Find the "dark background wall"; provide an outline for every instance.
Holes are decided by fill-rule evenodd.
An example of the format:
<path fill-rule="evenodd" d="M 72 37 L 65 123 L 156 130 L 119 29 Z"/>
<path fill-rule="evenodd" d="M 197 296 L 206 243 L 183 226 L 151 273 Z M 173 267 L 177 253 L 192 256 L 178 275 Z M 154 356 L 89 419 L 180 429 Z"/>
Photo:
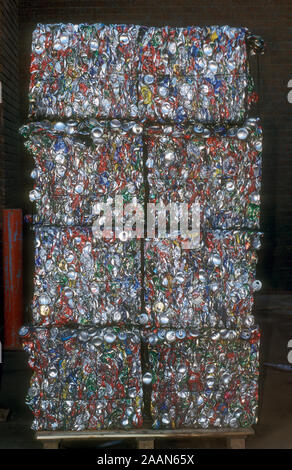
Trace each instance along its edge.
<path fill-rule="evenodd" d="M 20 186 L 20 156 L 18 144 L 19 142 L 18 136 L 19 118 L 19 98 L 20 94 L 19 79 L 19 65 L 18 46 L 19 42 L 18 33 L 19 26 L 18 15 L 18 0 L 1 0 L 0 5 L 0 77 L 2 85 L 2 98 L 1 111 L 0 136 L 2 154 L 1 169 L 1 176 L 3 179 L 5 173 L 4 183 L 0 192 L 0 201 L 2 207 L 12 208 L 20 205 L 20 192 L 18 189 Z"/>
<path fill-rule="evenodd" d="M 257 64 L 259 72 L 257 82 L 260 98 L 259 107 L 253 112 L 261 117 L 264 130 L 263 174 L 262 197 L 262 230 L 266 233 L 258 267 L 258 277 L 264 281 L 264 291 L 282 291 L 291 289 L 292 281 L 292 215 L 291 208 L 292 166 L 291 152 L 292 148 L 292 105 L 287 102 L 288 80 L 292 78 L 292 0 L 249 0 L 241 1 L 223 0 L 209 1 L 120 0 L 86 1 L 52 0 L 48 1 L 36 0 L 20 0 L 19 15 L 20 121 L 24 124 L 27 114 L 27 102 L 31 40 L 32 31 L 37 23 L 69 22 L 76 23 L 84 22 L 129 23 L 160 26 L 165 25 L 181 26 L 194 25 L 223 24 L 248 27 L 250 31 L 263 37 L 267 46 L 266 54 L 253 61 L 253 67 L 256 78 Z M 22 147 L 21 154 L 22 166 L 17 166 L 19 173 L 23 175 L 22 184 L 19 188 L 22 198 L 21 206 L 28 210 L 27 191 L 31 183 L 27 175 L 31 164 Z"/>
<path fill-rule="evenodd" d="M 21 178 L 20 151 L 18 134 L 18 130 L 20 121 L 19 102 L 20 91 L 19 82 L 19 45 L 18 30 L 19 26 L 18 13 L 18 0 L 0 0 L 0 77 L 2 92 L 2 103 L 0 103 L 0 214 L 4 207 L 6 208 L 21 207 Z M 0 328 L 0 340 L 2 340 L 3 308 L 3 289 L 2 256 L 2 238 L 1 234 L 2 226 L 2 220 L 0 216 Z"/>

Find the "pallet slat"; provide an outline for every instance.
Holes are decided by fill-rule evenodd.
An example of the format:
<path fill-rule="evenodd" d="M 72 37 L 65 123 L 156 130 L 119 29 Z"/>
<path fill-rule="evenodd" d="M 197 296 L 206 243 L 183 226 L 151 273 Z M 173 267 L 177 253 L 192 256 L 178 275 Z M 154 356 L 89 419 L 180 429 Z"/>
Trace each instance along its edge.
<path fill-rule="evenodd" d="M 221 438 L 233 438 L 246 437 L 254 434 L 254 430 L 251 428 L 225 429 L 189 429 L 167 430 L 157 430 L 147 429 L 123 431 L 44 431 L 37 432 L 35 436 L 37 440 L 52 440 L 95 439 L 116 438 L 123 439 L 134 438 L 138 439 L 149 438 L 155 439 L 156 438 L 187 438 L 198 437 Z"/>

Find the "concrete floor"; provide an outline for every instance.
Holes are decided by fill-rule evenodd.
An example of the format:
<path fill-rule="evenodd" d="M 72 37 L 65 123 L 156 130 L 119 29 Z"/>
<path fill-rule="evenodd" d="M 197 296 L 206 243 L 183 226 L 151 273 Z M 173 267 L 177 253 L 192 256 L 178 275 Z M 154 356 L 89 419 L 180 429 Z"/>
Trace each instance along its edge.
<path fill-rule="evenodd" d="M 258 320 L 262 330 L 262 347 L 261 358 L 262 368 L 260 384 L 260 407 L 259 422 L 255 428 L 256 434 L 247 439 L 247 448 L 256 449 L 292 449 L 292 372 L 275 369 L 264 365 L 264 362 L 289 365 L 287 358 L 288 352 L 287 343 L 292 337 L 292 295 L 278 296 L 259 296 L 256 301 L 256 309 Z M 29 383 L 31 373 L 26 364 L 26 354 L 21 351 L 3 351 L 2 380 L 0 390 L 0 408 L 10 408 L 11 412 L 6 422 L 0 422 L 0 449 L 33 449 L 42 448 L 41 444 L 34 439 L 34 435 L 30 428 L 32 416 L 24 402 Z M 158 441 L 156 445 L 161 448 L 218 448 L 224 446 L 223 441 L 219 440 L 208 441 L 204 440 L 186 441 Z M 123 448 L 133 447 L 133 441 L 118 441 L 114 443 L 91 443 L 90 447 Z M 66 446 L 82 448 L 89 447 L 87 443 L 74 443 Z"/>

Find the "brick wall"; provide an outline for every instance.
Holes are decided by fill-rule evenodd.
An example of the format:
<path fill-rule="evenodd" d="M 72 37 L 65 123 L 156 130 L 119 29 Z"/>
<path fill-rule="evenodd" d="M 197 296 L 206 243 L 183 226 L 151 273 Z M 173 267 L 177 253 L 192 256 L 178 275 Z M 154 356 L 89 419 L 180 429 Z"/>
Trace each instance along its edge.
<path fill-rule="evenodd" d="M 2 84 L 2 96 L 0 134 L 1 142 L 1 180 L 5 176 L 4 183 L 1 187 L 1 207 L 18 207 L 20 203 L 20 168 L 18 140 L 19 114 L 19 94 L 20 90 L 19 83 L 18 39 L 18 0 L 2 0 L 0 4 L 0 77 Z"/>
<path fill-rule="evenodd" d="M 149 25 L 174 25 L 178 26 L 216 24 L 225 24 L 248 27 L 253 33 L 261 35 L 267 43 L 267 53 L 259 58 L 259 76 L 258 82 L 261 99 L 256 113 L 261 117 L 264 130 L 264 154 L 262 200 L 262 228 L 265 233 L 265 239 L 258 268 L 258 275 L 264 282 L 264 291 L 279 290 L 290 290 L 292 278 L 292 213 L 290 209 L 292 170 L 292 160 L 290 154 L 292 147 L 292 105 L 287 102 L 287 84 L 292 75 L 292 0 L 246 0 L 242 1 L 222 0 L 211 1 L 177 0 L 108 0 L 98 1 L 92 0 L 80 1 L 52 0 L 48 1 L 34 0 L 20 0 L 19 20 L 20 24 L 20 65 L 21 121 L 25 123 L 27 112 L 28 75 L 32 31 L 37 22 L 77 22 L 131 23 Z M 31 184 L 28 177 L 28 170 L 31 163 L 25 160 L 25 170 L 22 182 L 23 206 L 27 207 L 27 188 Z M 257 72 L 257 62 L 255 58 L 254 69 Z"/>
<path fill-rule="evenodd" d="M 18 131 L 19 123 L 19 72 L 18 49 L 18 0 L 0 0 L 0 77 L 2 92 L 2 103 L 0 103 L 0 215 L 3 208 L 19 207 L 21 197 L 19 147 Z M 0 340 L 3 341 L 2 331 L 3 317 L 3 283 L 2 260 L 2 219 L 0 216 L 0 323 Z"/>

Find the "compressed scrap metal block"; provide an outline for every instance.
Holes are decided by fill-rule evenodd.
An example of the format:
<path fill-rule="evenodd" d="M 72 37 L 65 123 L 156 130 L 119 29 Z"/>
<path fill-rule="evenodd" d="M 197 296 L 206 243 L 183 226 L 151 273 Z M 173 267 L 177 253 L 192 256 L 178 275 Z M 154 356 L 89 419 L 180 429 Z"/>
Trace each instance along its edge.
<path fill-rule="evenodd" d="M 33 430 L 42 430 L 71 429 L 75 430 L 90 429 L 105 429 L 115 427 L 128 428 L 140 426 L 142 422 L 142 389 L 140 347 L 140 338 L 138 329 L 124 330 L 117 328 L 98 329 L 93 327 L 85 328 L 53 328 L 23 327 L 20 333 L 24 349 L 29 353 L 29 365 L 34 371 L 27 397 L 27 402 L 34 414 Z"/>
<path fill-rule="evenodd" d="M 146 140 L 147 150 L 147 159 L 146 164 L 148 173 L 149 193 L 149 202 L 155 203 L 161 201 L 166 204 L 169 202 L 192 202 L 197 198 L 203 195 L 204 182 L 206 170 L 206 159 L 205 155 L 206 139 L 193 132 L 193 127 L 189 127 L 185 128 L 177 126 L 156 126 L 147 128 L 147 136 Z"/>
<path fill-rule="evenodd" d="M 250 386 L 239 389 L 224 392 L 207 390 L 200 393 L 196 392 L 188 393 L 183 392 L 175 394 L 172 398 L 169 395 L 169 401 L 165 404 L 155 398 L 160 394 L 152 394 L 152 411 L 153 425 L 154 429 L 207 428 L 239 428 L 252 426 L 257 423 L 258 395 L 257 379 L 256 377 L 254 383 Z"/>
<path fill-rule="evenodd" d="M 182 250 L 181 243 L 177 240 L 160 239 L 156 240 L 145 240 L 145 271 L 144 283 L 145 289 L 145 310 L 148 316 L 151 316 L 155 325 L 159 327 L 166 327 L 174 325 L 186 326 L 192 324 L 200 323 L 204 311 L 207 307 L 207 281 L 202 279 L 202 268 L 202 253 L 191 250 Z"/>
<path fill-rule="evenodd" d="M 141 28 L 140 35 L 139 94 L 139 112 L 141 117 L 153 121 L 168 122 L 181 122 L 192 120 L 206 123 L 237 122 L 243 119 L 253 98 L 253 85 L 249 73 L 247 46 L 248 31 L 244 28 L 234 28 L 227 26 L 213 26 L 209 27 L 193 27 L 183 28 L 161 27 Z"/>
<path fill-rule="evenodd" d="M 247 61 L 246 36 L 247 32 L 247 28 L 237 28 L 226 26 L 212 26 L 198 27 L 194 26 L 182 28 L 170 27 L 141 27 L 139 34 L 141 62 L 141 69 L 144 74 L 163 75 L 178 74 L 183 76 L 187 76 L 197 70 L 202 74 L 210 67 L 208 61 L 216 62 L 213 67 L 217 66 L 216 72 L 220 74 L 230 74 L 230 70 L 235 70 L 240 73 L 246 73 Z"/>
<path fill-rule="evenodd" d="M 30 105 L 29 116 L 35 118 L 49 117 L 82 119 L 87 117 L 131 119 L 139 117 L 143 119 L 180 122 L 191 119 L 203 122 L 234 122 L 242 120 L 253 99 L 253 84 L 249 73 L 248 52 L 249 42 L 251 54 L 261 49 L 261 41 L 250 41 L 251 37 L 246 28 L 237 28 L 226 26 L 171 28 L 142 27 L 134 25 L 72 24 L 54 24 L 50 25 L 38 24 L 33 33 L 30 73 L 31 73 L 29 95 Z"/>
<path fill-rule="evenodd" d="M 142 127 L 134 122 L 121 123 L 120 121 L 100 122 L 92 119 L 86 122 L 80 123 L 70 121 L 53 123 L 47 121 L 25 125 L 21 129 L 22 135 L 26 138 L 25 145 L 29 152 L 33 157 L 36 166 L 31 175 L 35 180 L 34 188 L 30 193 L 30 200 L 35 202 L 37 212 L 33 221 L 48 224 L 77 225 L 88 224 L 94 222 L 95 205 L 101 202 L 115 201 L 115 196 L 121 196 L 124 203 L 133 202 L 143 202 L 144 194 L 143 169 L 143 154 Z"/>
<path fill-rule="evenodd" d="M 123 242 L 119 240 L 94 239 L 90 228 L 74 228 L 62 229 L 54 227 L 35 227 L 36 242 L 35 257 L 34 294 L 32 304 L 32 309 L 34 324 L 39 325 L 45 325 L 73 323 L 103 325 L 109 324 L 126 325 L 140 324 L 141 308 L 141 263 L 140 242 L 134 239 Z"/>
<path fill-rule="evenodd" d="M 256 266 L 258 259 L 256 251 L 260 248 L 262 233 L 257 232 L 235 231 L 227 231 L 215 230 L 217 231 L 207 233 L 203 236 L 204 250 L 204 265 L 206 268 L 208 283 L 208 297 L 209 321 L 212 326 L 223 324 L 229 328 L 252 328 L 254 325 L 254 317 L 252 314 L 254 292 L 258 291 L 261 287 L 261 283 L 256 278 Z"/>
<path fill-rule="evenodd" d="M 138 60 L 139 60 L 137 38 L 139 30 L 138 26 L 125 25 L 79 24 L 81 25 L 66 24 L 44 25 L 38 24 L 33 33 L 32 42 L 32 53 L 31 57 L 29 99 L 30 103 L 29 116 L 35 118 L 48 117 L 83 119 L 87 117 L 131 119 L 137 117 L 137 93 L 136 80 Z"/>
<path fill-rule="evenodd" d="M 244 427 L 255 423 L 257 419 L 259 332 L 257 328 L 241 329 L 209 329 L 178 330 L 158 329 L 144 334 L 144 339 L 148 345 L 149 355 L 149 370 L 152 376 L 152 394 L 151 405 L 154 428 L 206 427 Z"/>
<path fill-rule="evenodd" d="M 253 293 L 258 287 L 258 282 L 255 278 L 257 258 L 256 250 L 260 247 L 261 234 L 253 232 L 216 230 L 211 232 L 203 232 L 199 247 L 195 249 L 184 249 L 181 240 L 165 239 L 146 240 L 144 249 L 145 269 L 145 311 L 157 327 L 176 327 L 180 328 L 195 327 L 213 327 L 246 328 L 254 326 L 254 318 L 252 314 L 253 300 Z"/>
<path fill-rule="evenodd" d="M 142 414 L 143 408 L 143 400 L 139 397 L 133 398 L 111 400 L 105 399 L 91 401 L 85 400 L 66 400 L 60 399 L 57 404 L 47 400 L 40 400 L 35 403 L 34 419 L 32 425 L 32 429 L 38 431 L 56 430 L 69 431 L 98 430 L 97 431 L 116 429 L 127 429 L 141 427 L 143 420 Z"/>
<path fill-rule="evenodd" d="M 231 228 L 259 228 L 259 217 L 261 177 L 262 130 L 255 119 L 250 118 L 243 123 L 241 127 L 227 127 L 206 128 L 200 125 L 190 126 L 155 126 L 147 129 L 147 162 L 149 193 L 148 202 L 154 204 L 161 202 L 166 205 L 171 202 L 186 203 L 190 206 L 197 201 L 200 206 L 200 220 L 201 226 L 205 227 L 226 229 Z"/>

